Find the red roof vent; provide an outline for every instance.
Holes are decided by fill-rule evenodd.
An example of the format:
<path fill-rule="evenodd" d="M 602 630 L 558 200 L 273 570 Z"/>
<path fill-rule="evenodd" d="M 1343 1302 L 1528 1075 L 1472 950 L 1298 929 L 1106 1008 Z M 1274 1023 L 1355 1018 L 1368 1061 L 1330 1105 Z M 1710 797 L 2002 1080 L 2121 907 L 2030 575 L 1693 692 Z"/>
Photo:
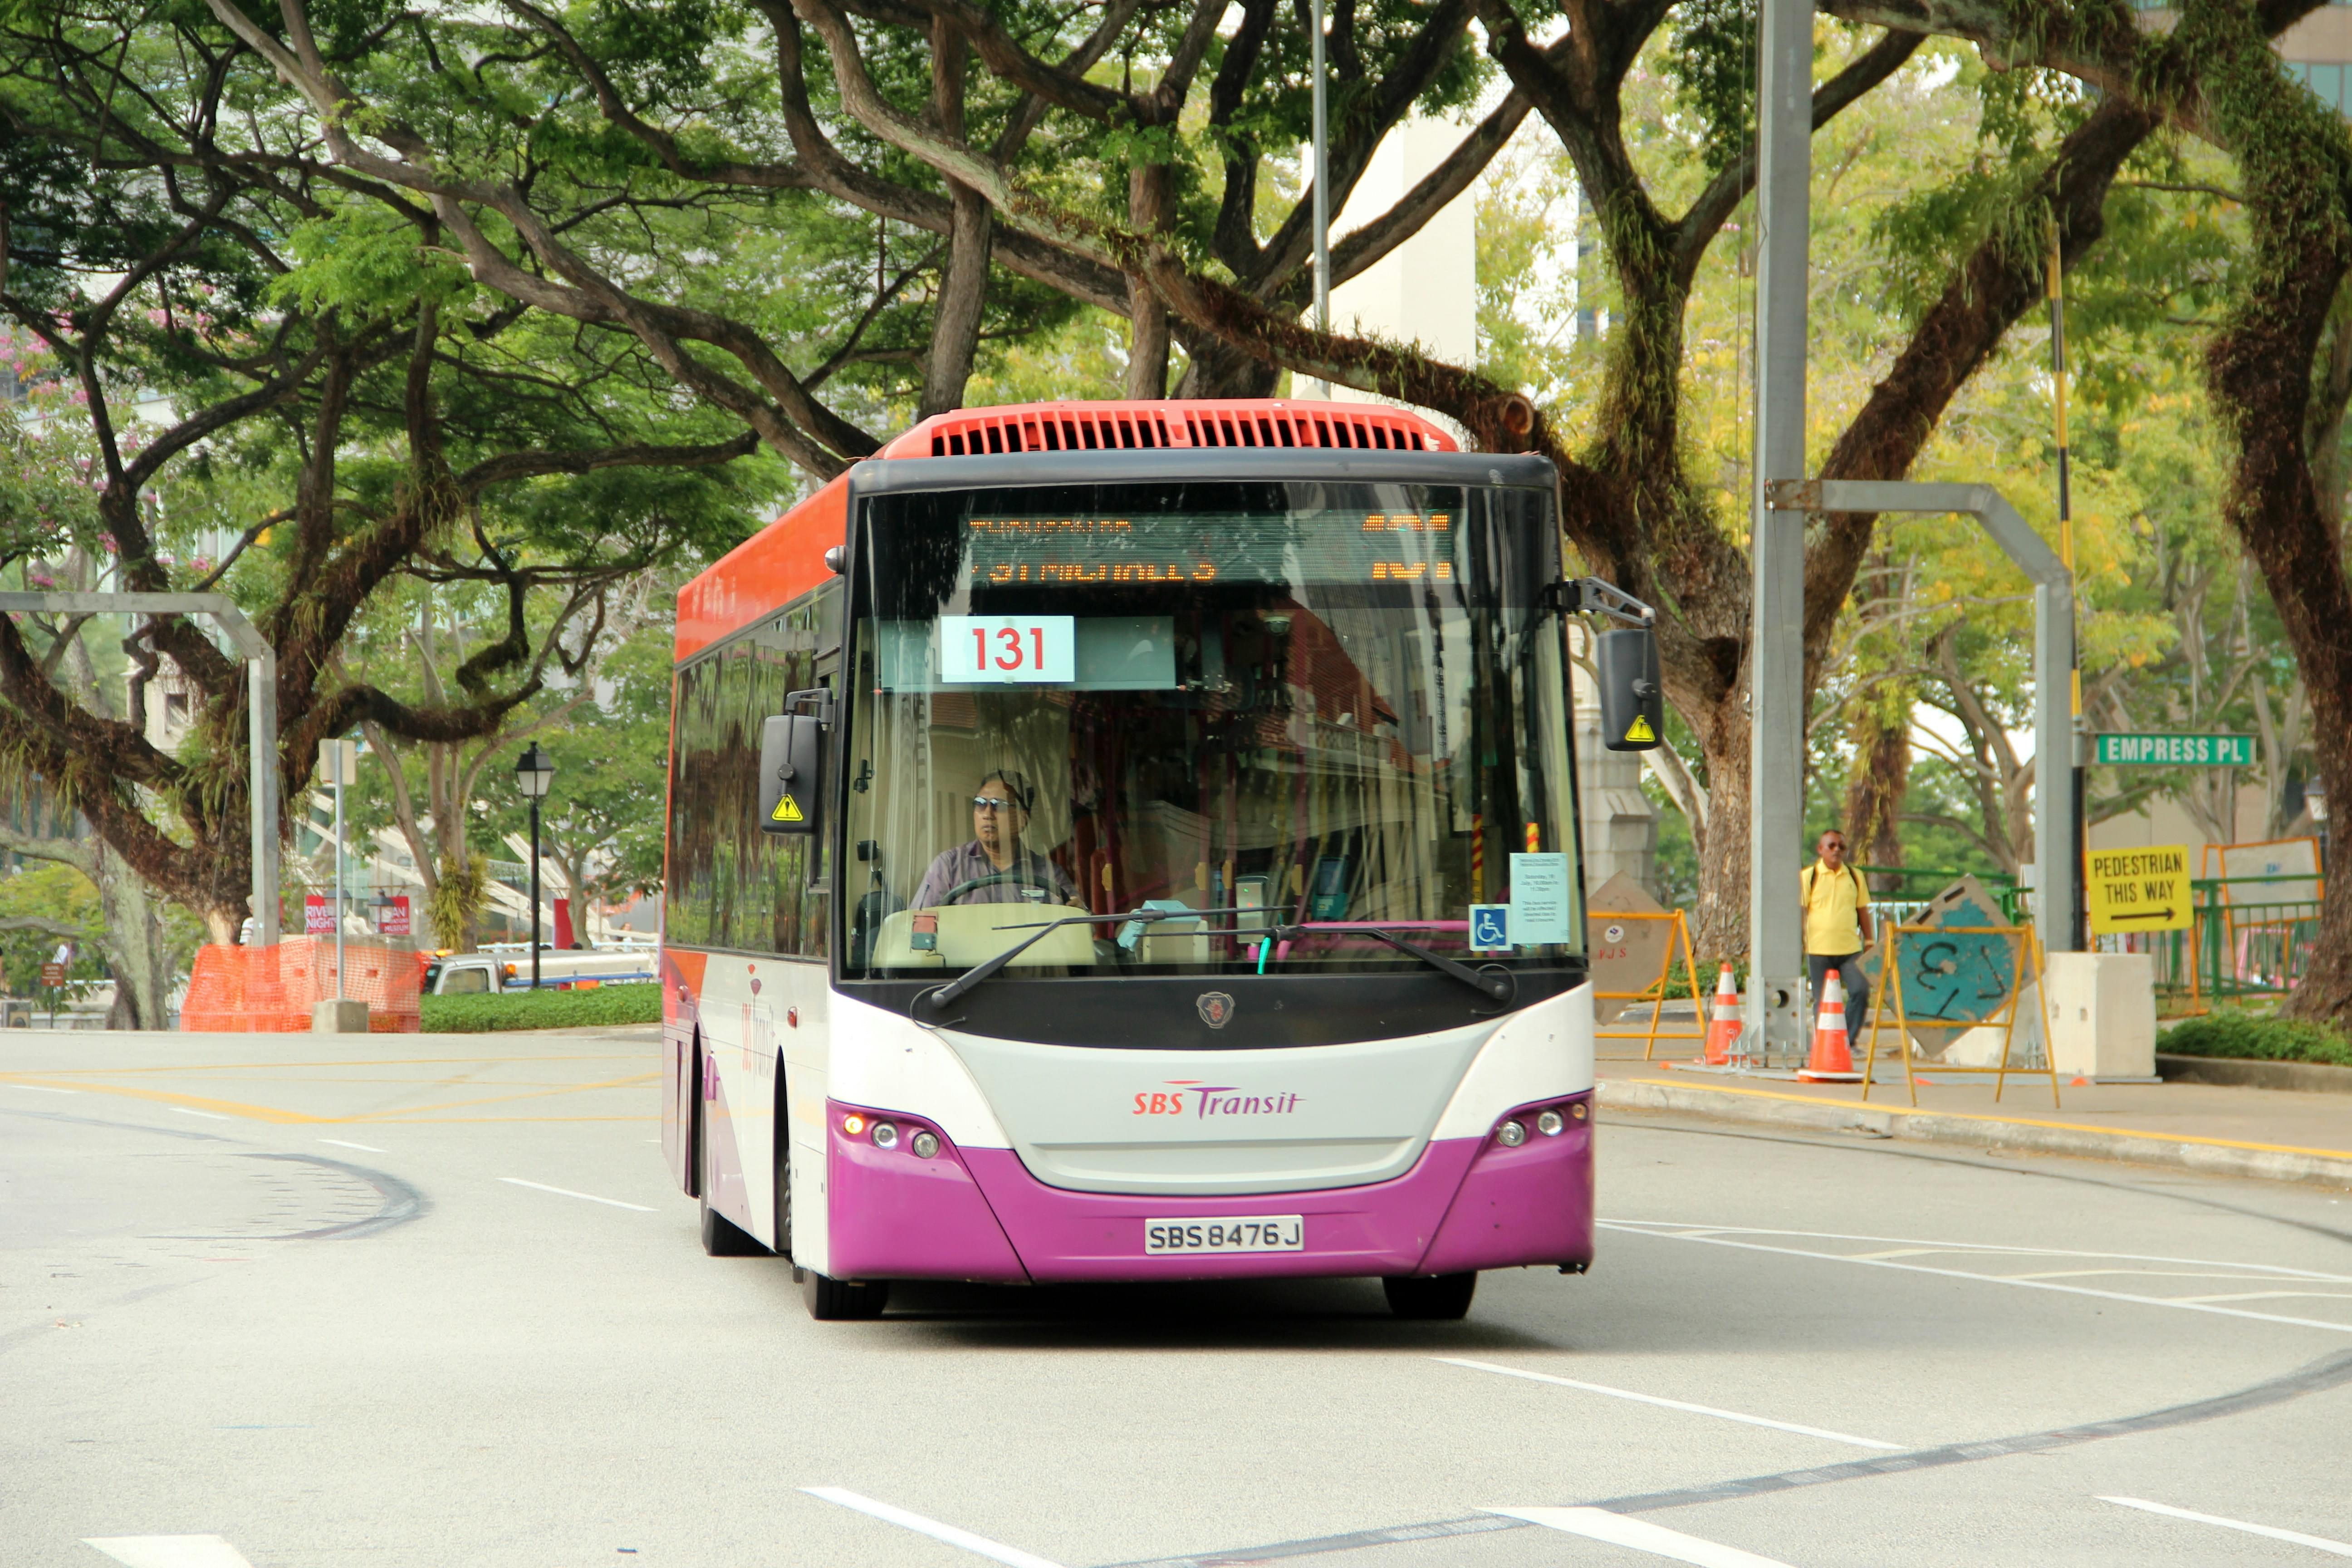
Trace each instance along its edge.
<path fill-rule="evenodd" d="M 1386 405 L 1348 402 L 1239 399 L 1209 401 L 1069 401 L 957 410 L 926 420 L 882 447 L 882 458 L 987 455 L 1039 451 L 1186 447 L 1310 447 L 1450 452 L 1461 449 L 1454 437 L 1418 414 Z"/>

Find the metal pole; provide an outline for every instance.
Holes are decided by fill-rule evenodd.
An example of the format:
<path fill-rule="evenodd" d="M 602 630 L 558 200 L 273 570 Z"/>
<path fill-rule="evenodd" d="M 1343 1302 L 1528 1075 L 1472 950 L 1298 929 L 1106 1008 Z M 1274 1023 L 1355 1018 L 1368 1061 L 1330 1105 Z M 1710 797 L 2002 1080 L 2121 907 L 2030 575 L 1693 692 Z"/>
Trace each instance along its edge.
<path fill-rule="evenodd" d="M 274 651 L 265 650 L 248 661 L 251 838 L 251 904 L 255 923 L 254 946 L 272 947 L 280 941 L 278 895 L 279 858 L 277 756 L 276 664 Z"/>
<path fill-rule="evenodd" d="M 1330 329 L 1329 212 L 1324 0 L 1314 0 L 1311 7 L 1312 133 L 1312 216 L 1314 235 L 1314 292 L 1317 331 L 1327 335 Z M 1329 397 L 1329 383 L 1318 379 L 1313 383 L 1318 397 Z"/>
<path fill-rule="evenodd" d="M 1761 229 L 1757 294 L 1752 565 L 1753 619 L 1748 675 L 1750 743 L 1749 995 L 1746 1016 L 1748 1055 L 1769 1062 L 1775 1049 L 1793 1058 L 1801 1048 L 1801 930 L 1798 921 L 1802 800 L 1804 513 L 1774 506 L 1769 486 L 1804 479 L 1813 0 L 1763 0 L 1759 79 L 1759 174 L 1758 210 Z"/>
<path fill-rule="evenodd" d="M 2048 291 L 2051 321 L 2055 414 L 2057 497 L 2061 558 L 2072 579 L 2076 564 L 2071 517 L 2071 484 L 2068 417 L 2068 366 L 2066 358 L 2063 254 L 2055 218 L 2049 226 Z M 2071 721 L 2066 752 L 2070 786 L 2066 807 L 2076 844 L 2087 843 L 2087 824 L 2081 673 L 2078 666 L 2071 664 L 2067 672 Z M 2070 908 L 2050 910 L 2040 922 L 2045 931 L 2057 930 L 2063 920 L 2069 937 L 2067 951 L 2087 950 L 2087 910 L 2079 894 Z"/>
<path fill-rule="evenodd" d="M 541 986 L 540 920 L 541 881 L 541 811 L 539 796 L 532 796 L 530 809 L 531 856 L 530 879 L 530 962 L 531 987 L 535 992 Z"/>
<path fill-rule="evenodd" d="M 333 789 L 335 851 L 334 859 L 336 883 L 334 907 L 336 950 L 336 998 L 339 1003 L 345 999 L 344 983 L 345 939 L 343 921 L 343 903 L 345 879 L 343 855 L 343 753 L 341 742 L 334 742 L 335 774 Z"/>
<path fill-rule="evenodd" d="M 2074 729 L 2065 673 L 2074 668 L 2074 577 L 2056 553 L 1992 486 L 1953 483 L 1822 480 L 1779 487 L 1783 506 L 1834 512 L 1950 512 L 1974 516 L 2000 548 L 2034 583 L 2035 748 L 2037 757 L 2066 758 Z M 2036 765 L 2032 808 L 2036 827 L 2036 925 L 2046 951 L 2079 951 L 2065 912 L 2075 907 L 2081 862 L 2074 819 L 2065 808 L 2068 770 Z"/>

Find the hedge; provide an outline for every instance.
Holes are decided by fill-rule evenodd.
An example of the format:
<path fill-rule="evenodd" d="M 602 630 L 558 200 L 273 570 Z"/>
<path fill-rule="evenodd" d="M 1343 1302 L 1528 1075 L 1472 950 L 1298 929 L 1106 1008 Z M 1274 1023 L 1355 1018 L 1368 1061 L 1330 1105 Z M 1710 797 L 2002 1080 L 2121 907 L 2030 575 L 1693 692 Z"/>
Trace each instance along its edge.
<path fill-rule="evenodd" d="M 425 1032 L 473 1032 L 655 1024 L 661 1021 L 661 989 L 656 984 L 635 983 L 570 991 L 542 990 L 535 994 L 425 995 L 420 998 L 421 1026 Z"/>
<path fill-rule="evenodd" d="M 2163 1053 L 2207 1057 L 2309 1062 L 2352 1067 L 2352 1040 L 2327 1025 L 2240 1012 L 2222 1012 L 2182 1022 L 2159 1035 L 2157 1048 Z"/>

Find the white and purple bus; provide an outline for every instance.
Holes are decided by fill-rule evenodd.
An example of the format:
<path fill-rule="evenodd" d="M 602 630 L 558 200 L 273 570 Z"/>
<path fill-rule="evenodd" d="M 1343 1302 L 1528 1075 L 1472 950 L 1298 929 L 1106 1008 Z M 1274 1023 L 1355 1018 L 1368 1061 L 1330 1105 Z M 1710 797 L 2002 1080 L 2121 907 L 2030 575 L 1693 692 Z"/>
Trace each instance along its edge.
<path fill-rule="evenodd" d="M 1277 402 L 1055 404 L 961 411 L 925 421 L 697 577 L 679 599 L 664 940 L 666 1153 L 714 1253 L 787 1256 L 818 1319 L 872 1316 L 899 1279 L 1029 1284 L 1286 1276 L 1379 1277 L 1400 1315 L 1460 1317 L 1483 1269 L 1540 1264 L 1581 1273 L 1592 1257 L 1592 1034 L 1570 746 L 1565 616 L 1597 605 L 1636 624 L 1647 614 L 1599 584 L 1562 582 L 1556 469 L 1538 458 L 1469 454 L 1420 416 L 1376 405 Z M 1650 742 L 1661 721 L 1652 636 L 1643 625 L 1601 634 L 1602 694 L 1620 750 Z"/>

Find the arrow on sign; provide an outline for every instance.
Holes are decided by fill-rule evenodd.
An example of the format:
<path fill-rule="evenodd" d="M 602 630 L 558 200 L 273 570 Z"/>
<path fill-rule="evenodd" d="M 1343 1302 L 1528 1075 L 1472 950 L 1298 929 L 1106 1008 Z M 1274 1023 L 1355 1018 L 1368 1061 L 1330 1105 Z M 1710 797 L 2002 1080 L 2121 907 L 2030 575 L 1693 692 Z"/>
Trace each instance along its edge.
<path fill-rule="evenodd" d="M 2142 911 L 2126 914 L 2115 914 L 2107 917 L 2110 921 L 2116 923 L 2129 921 L 2148 920 L 2159 920 L 2169 921 L 2174 918 L 2174 910 L 2168 907 L 2160 911 L 2153 910 Z"/>

